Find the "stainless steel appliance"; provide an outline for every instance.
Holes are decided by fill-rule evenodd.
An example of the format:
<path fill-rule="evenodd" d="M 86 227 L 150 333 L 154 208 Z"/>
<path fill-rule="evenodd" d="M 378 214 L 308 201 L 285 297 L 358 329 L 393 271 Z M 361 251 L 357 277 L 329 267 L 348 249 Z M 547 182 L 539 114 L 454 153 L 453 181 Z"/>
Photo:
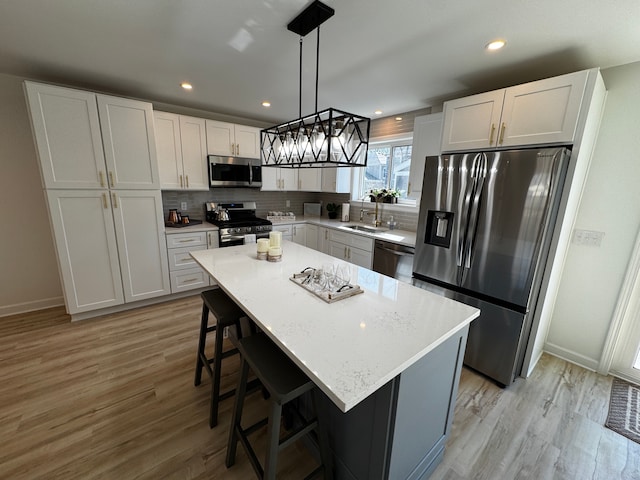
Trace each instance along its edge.
<path fill-rule="evenodd" d="M 262 184 L 262 169 L 260 159 L 245 158 L 239 157 L 228 157 L 212 155 L 208 155 L 209 175 L 209 183 L 210 187 L 254 187 L 259 188 Z"/>
<path fill-rule="evenodd" d="M 225 247 L 244 244 L 246 235 L 254 235 L 258 238 L 268 238 L 269 233 L 272 229 L 272 223 L 268 220 L 256 217 L 256 202 L 250 202 L 220 203 L 211 202 L 205 203 L 206 211 L 206 220 L 211 223 L 219 227 L 218 234 L 219 241 L 218 242 L 220 248 Z"/>
<path fill-rule="evenodd" d="M 412 283 L 412 275 L 414 252 L 414 247 L 401 245 L 376 239 L 375 244 L 373 260 L 373 270 L 408 283 Z"/>
<path fill-rule="evenodd" d="M 549 250 L 570 154 L 568 148 L 550 148 L 443 155 L 426 159 L 414 262 L 414 284 L 481 309 L 481 316 L 471 324 L 464 363 L 504 385 L 509 385 L 520 374 L 536 307 L 544 268 Z"/>

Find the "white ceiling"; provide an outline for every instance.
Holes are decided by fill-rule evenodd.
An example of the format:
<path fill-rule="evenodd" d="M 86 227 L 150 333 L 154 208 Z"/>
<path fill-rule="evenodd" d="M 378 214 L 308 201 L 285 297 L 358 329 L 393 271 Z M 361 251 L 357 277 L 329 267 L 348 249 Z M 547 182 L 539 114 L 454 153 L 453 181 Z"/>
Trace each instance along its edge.
<path fill-rule="evenodd" d="M 298 36 L 285 27 L 311 0 L 0 0 L 0 72 L 276 123 L 298 116 L 298 84 L 299 50 Z M 337 13 L 321 27 L 318 109 L 333 107 L 370 117 L 379 108 L 385 116 L 441 104 L 441 100 L 593 67 L 607 67 L 640 61 L 640 0 L 325 0 Z M 316 31 L 304 37 L 303 115 L 314 112 Z M 483 45 L 498 37 L 506 38 L 507 46 L 499 52 L 487 53 Z M 194 84 L 193 92 L 184 92 L 178 85 L 185 80 Z M 273 106 L 265 110 L 261 101 L 270 100 Z"/>

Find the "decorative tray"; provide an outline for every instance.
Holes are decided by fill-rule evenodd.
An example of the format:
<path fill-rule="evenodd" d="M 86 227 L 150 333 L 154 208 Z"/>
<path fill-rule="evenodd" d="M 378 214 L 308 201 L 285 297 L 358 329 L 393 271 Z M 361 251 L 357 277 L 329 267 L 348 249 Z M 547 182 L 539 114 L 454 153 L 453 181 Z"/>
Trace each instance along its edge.
<path fill-rule="evenodd" d="M 187 224 L 177 223 L 166 221 L 165 222 L 165 226 L 167 227 L 178 228 L 187 227 L 195 225 L 199 225 L 203 223 L 203 221 L 201 220 L 190 219 L 189 223 Z"/>
<path fill-rule="evenodd" d="M 295 273 L 290 279 L 291 281 L 312 293 L 323 300 L 328 303 L 332 303 L 364 292 L 359 285 L 355 285 L 349 284 L 342 287 L 336 291 L 328 290 L 321 290 L 314 288 L 315 284 L 313 283 L 308 283 L 311 276 L 309 273 Z"/>

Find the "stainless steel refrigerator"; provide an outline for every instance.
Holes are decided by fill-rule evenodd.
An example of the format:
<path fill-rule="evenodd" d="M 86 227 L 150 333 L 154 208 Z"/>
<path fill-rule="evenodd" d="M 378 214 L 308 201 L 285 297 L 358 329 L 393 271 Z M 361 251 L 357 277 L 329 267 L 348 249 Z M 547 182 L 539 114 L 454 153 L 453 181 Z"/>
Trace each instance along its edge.
<path fill-rule="evenodd" d="M 493 379 L 501 385 L 509 385 L 521 372 L 533 318 L 539 301 L 539 292 L 571 151 L 563 147 L 443 155 L 426 159 L 413 269 L 415 285 L 480 308 L 482 314 L 471 324 L 465 356 L 465 364 Z"/>

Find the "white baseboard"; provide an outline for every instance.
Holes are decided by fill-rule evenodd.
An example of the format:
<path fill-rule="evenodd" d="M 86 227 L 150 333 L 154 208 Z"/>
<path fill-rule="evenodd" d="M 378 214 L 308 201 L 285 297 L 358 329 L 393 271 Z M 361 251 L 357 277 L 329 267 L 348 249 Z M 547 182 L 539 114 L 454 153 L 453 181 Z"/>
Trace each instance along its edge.
<path fill-rule="evenodd" d="M 4 306 L 0 306 L 0 317 L 30 312 L 55 307 L 64 306 L 64 300 L 62 296 L 45 299 Z"/>
<path fill-rule="evenodd" d="M 545 343 L 543 351 L 562 359 L 592 371 L 596 372 L 599 364 L 599 360 L 590 358 L 578 353 L 550 343 Z"/>

